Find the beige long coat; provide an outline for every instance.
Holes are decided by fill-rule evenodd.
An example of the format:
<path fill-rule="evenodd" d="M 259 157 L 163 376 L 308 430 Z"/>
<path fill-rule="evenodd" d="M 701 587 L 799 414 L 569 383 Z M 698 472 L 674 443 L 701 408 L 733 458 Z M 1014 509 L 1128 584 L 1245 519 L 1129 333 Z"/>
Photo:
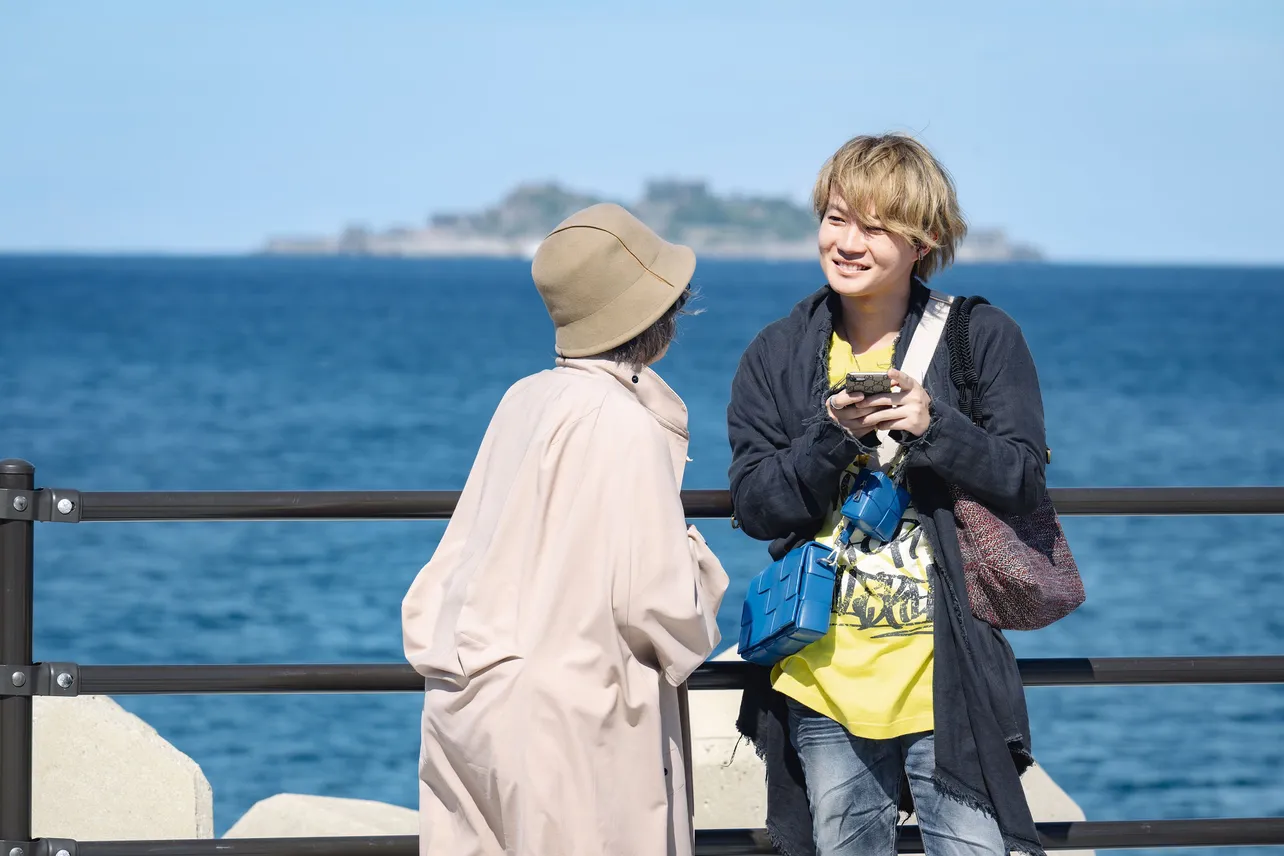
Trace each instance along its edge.
<path fill-rule="evenodd" d="M 414 581 L 402 603 L 406 658 L 426 679 L 420 763 L 421 854 L 439 856 L 658 856 L 691 854 L 692 836 L 676 688 L 706 659 L 719 639 L 716 616 L 728 579 L 699 533 L 686 527 L 679 494 L 688 443 L 685 405 L 653 371 L 635 373 L 608 360 L 574 359 L 520 381 L 508 391 L 493 417 L 452 520 L 436 552 Z"/>

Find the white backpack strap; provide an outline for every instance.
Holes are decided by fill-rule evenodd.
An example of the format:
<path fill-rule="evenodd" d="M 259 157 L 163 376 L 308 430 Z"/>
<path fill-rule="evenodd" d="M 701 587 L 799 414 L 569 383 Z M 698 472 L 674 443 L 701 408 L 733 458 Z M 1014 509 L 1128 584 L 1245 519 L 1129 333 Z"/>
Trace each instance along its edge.
<path fill-rule="evenodd" d="M 917 383 L 922 383 L 929 365 L 943 335 L 953 297 L 932 290 L 923 314 L 918 323 L 912 336 L 901 370 L 915 379 Z"/>
<path fill-rule="evenodd" d="M 935 352 L 943 335 L 953 297 L 931 289 L 923 314 L 911 335 L 911 340 L 900 370 L 921 384 Z M 887 431 L 877 431 L 879 441 L 878 462 L 880 469 L 887 469 L 900 446 L 892 440 Z"/>

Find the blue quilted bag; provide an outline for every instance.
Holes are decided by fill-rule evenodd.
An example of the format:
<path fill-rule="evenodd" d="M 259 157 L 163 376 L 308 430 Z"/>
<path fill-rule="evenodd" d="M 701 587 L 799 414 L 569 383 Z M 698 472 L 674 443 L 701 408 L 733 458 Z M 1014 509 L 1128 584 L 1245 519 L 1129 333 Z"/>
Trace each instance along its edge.
<path fill-rule="evenodd" d="M 812 540 L 795 548 L 751 579 L 743 607 L 738 653 L 744 660 L 760 665 L 770 666 L 825 635 L 829 631 L 835 582 L 835 569 L 830 557 L 833 549 Z"/>
<path fill-rule="evenodd" d="M 888 542 L 894 537 L 910 501 L 910 494 L 894 477 L 877 470 L 864 470 L 858 483 L 842 507 L 841 514 L 850 524 L 843 532 L 840 542 L 845 545 L 850 537 L 852 528 L 883 542 Z"/>

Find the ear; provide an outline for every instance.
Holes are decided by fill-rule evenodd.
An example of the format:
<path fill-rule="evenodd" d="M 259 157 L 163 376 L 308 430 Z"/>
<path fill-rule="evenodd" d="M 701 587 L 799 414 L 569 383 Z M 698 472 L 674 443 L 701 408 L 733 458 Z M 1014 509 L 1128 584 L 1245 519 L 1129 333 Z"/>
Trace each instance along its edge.
<path fill-rule="evenodd" d="M 929 247 L 923 246 L 919 246 L 918 250 L 917 259 L 922 260 L 931 251 Z M 934 244 L 940 237 L 934 233 L 930 236 Z"/>

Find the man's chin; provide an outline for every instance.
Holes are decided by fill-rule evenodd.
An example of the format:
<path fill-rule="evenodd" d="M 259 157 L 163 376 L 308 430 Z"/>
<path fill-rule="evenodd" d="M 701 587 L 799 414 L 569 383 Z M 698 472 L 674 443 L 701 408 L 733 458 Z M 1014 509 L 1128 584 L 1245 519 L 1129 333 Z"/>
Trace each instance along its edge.
<path fill-rule="evenodd" d="M 868 297 L 889 292 L 897 291 L 895 277 L 882 269 L 865 270 L 853 275 L 844 275 L 826 266 L 825 270 L 827 281 L 831 289 L 843 297 Z"/>
<path fill-rule="evenodd" d="M 867 271 L 855 276 L 830 275 L 827 279 L 832 290 L 841 295 L 854 297 L 867 295 L 878 292 L 880 279 L 869 275 L 871 273 Z"/>

